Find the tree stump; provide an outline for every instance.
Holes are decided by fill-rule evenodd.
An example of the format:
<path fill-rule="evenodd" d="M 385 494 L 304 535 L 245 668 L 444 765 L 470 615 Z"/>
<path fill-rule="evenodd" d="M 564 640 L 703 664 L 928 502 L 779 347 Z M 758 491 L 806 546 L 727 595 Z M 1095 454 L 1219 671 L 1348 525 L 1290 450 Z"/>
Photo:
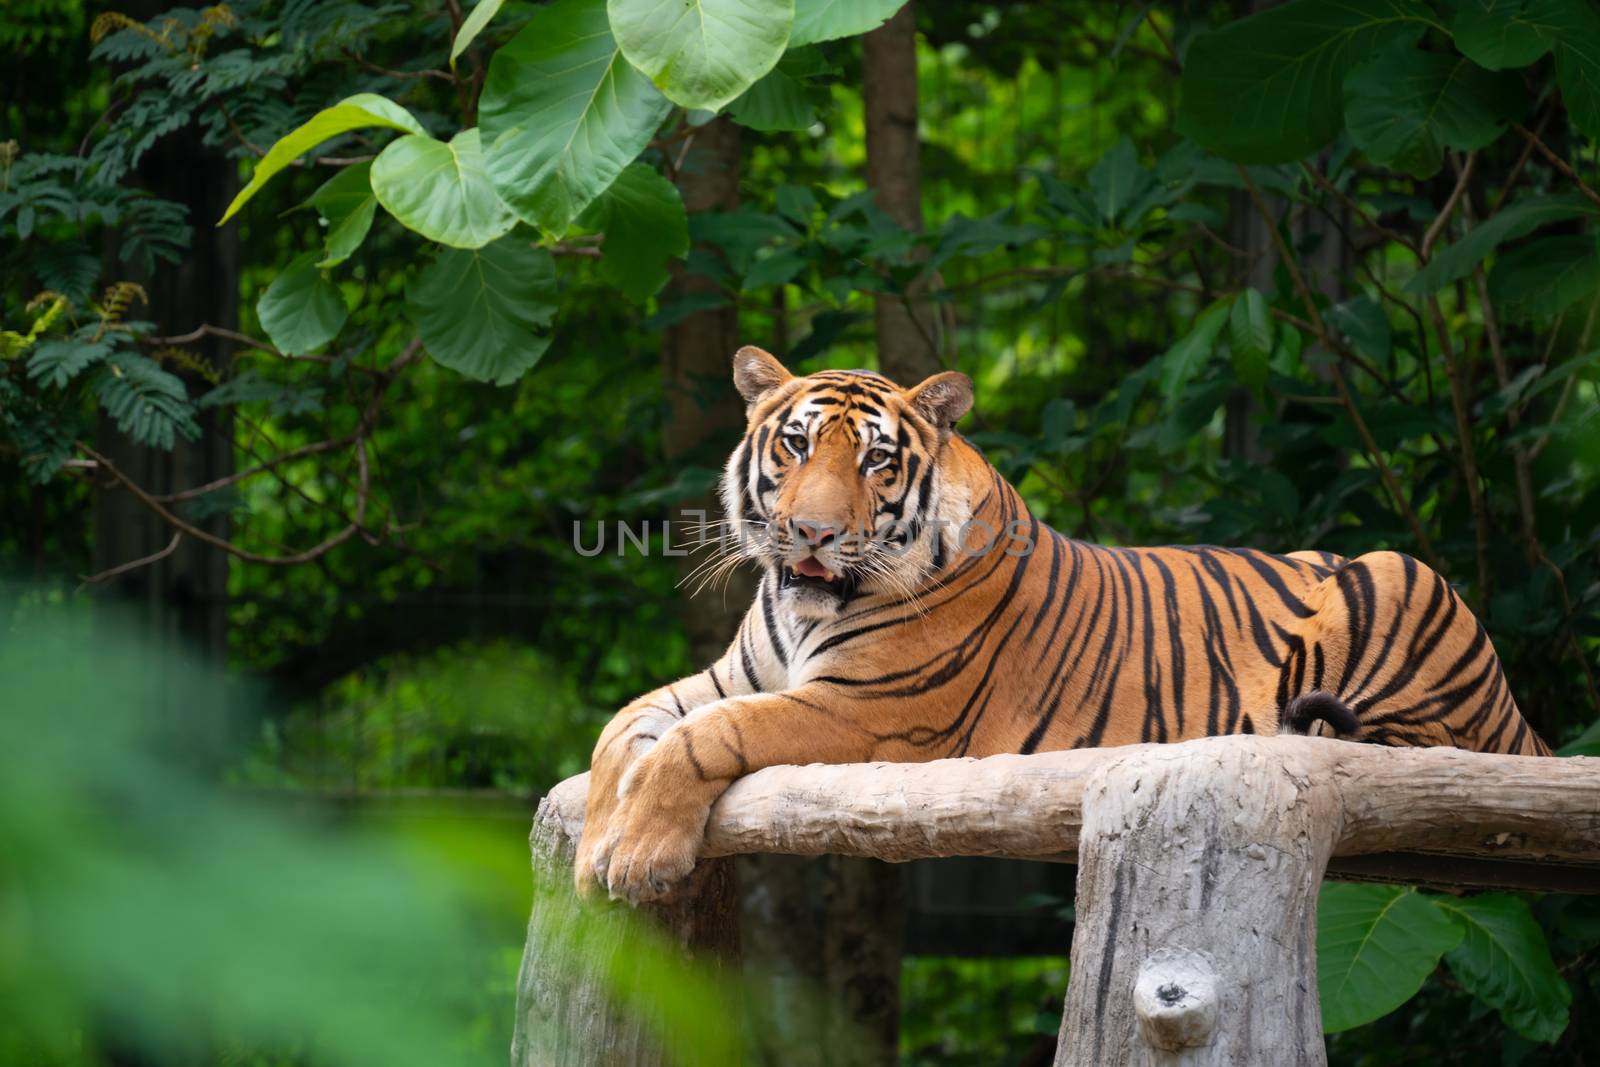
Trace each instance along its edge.
<path fill-rule="evenodd" d="M 1316 905 L 1323 872 L 1341 833 L 1342 811 L 1336 787 L 1328 776 L 1310 774 L 1297 759 L 1253 748 L 1201 743 L 1141 752 L 1101 767 L 1085 790 L 1071 978 L 1055 1063 L 1062 1065 L 1325 1063 L 1315 973 Z"/>
<path fill-rule="evenodd" d="M 642 989 L 648 980 L 638 962 L 639 920 L 623 905 L 580 910 L 572 890 L 572 871 L 578 837 L 571 827 L 581 828 L 586 788 L 556 788 L 541 801 L 530 836 L 535 892 L 518 980 L 511 1060 L 512 1067 L 663 1067 L 682 1058 L 669 1058 L 659 1038 L 661 1026 L 644 997 L 620 1004 L 617 989 Z M 689 960 L 714 970 L 738 966 L 738 911 L 732 859 L 701 861 L 684 887 L 672 897 L 639 909 Z"/>

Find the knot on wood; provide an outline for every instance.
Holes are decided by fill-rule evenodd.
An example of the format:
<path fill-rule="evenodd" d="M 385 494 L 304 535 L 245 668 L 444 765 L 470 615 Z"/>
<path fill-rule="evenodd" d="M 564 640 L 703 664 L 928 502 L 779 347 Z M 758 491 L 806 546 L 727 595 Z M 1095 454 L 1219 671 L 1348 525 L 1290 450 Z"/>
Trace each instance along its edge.
<path fill-rule="evenodd" d="M 1199 953 L 1186 950 L 1160 949 L 1151 955 L 1140 968 L 1134 991 L 1134 1007 L 1144 1039 L 1152 1048 L 1173 1051 L 1209 1044 L 1215 1027 L 1218 1004 L 1215 975 L 1208 959 Z"/>

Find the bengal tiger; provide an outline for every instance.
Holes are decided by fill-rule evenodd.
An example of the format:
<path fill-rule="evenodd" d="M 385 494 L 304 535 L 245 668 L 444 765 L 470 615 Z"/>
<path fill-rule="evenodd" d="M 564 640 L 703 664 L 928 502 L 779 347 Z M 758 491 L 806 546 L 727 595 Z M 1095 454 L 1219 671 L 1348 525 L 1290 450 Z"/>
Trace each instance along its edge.
<path fill-rule="evenodd" d="M 1549 755 L 1517 709 L 1486 631 L 1443 578 L 1407 555 L 1382 550 L 1348 560 L 1326 553 L 1207 547 L 1121 548 L 1072 540 L 1034 519 L 1020 495 L 953 426 L 973 404 L 972 382 L 957 371 L 940 373 L 907 390 L 874 372 L 830 370 L 798 377 L 760 348 L 744 347 L 733 358 L 733 381 L 747 404 L 747 431 L 722 473 L 721 498 L 728 519 L 741 529 L 728 551 L 760 564 L 760 589 L 725 654 L 707 669 L 649 693 L 617 713 L 596 743 L 576 875 L 579 887 L 638 902 L 665 895 L 693 867 L 711 803 L 739 776 L 776 764 L 902 761 L 1170 741 L 1231 733 L 1323 733 L 1392 745 L 1449 745 L 1491 752 Z"/>

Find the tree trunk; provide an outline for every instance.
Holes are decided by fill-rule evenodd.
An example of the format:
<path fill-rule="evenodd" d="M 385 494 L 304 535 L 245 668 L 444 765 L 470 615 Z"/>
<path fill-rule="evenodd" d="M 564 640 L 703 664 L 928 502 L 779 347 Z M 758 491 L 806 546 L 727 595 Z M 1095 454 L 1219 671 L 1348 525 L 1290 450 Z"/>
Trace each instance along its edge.
<path fill-rule="evenodd" d="M 914 3 L 908 2 L 891 20 L 863 37 L 863 93 L 868 184 L 879 207 L 904 229 L 919 233 L 923 227 L 920 154 L 918 131 L 918 90 Z M 912 292 L 905 295 L 879 295 L 874 304 L 879 370 L 902 386 L 910 386 L 940 369 L 940 357 L 933 341 L 936 331 L 930 304 Z"/>
<path fill-rule="evenodd" d="M 194 233 L 192 249 L 179 265 L 162 265 L 148 277 L 131 268 L 114 279 L 139 282 L 149 294 L 149 308 L 134 306 L 128 317 L 152 319 L 161 334 L 187 333 L 202 323 L 236 329 L 240 280 L 238 226 L 214 227 L 236 190 L 236 166 L 217 149 L 203 144 L 200 127 L 191 125 L 159 140 L 138 165 L 140 184 L 158 197 L 185 204 Z M 165 559 L 116 579 L 110 591 L 134 604 L 155 640 L 222 662 L 227 654 L 227 556 L 189 538 Z M 102 415 L 96 430 L 96 448 L 143 487 L 157 495 L 202 484 L 234 471 L 232 419 L 216 408 L 199 411 L 201 436 L 192 443 L 179 437 L 171 453 L 134 444 Z M 158 552 L 172 541 L 173 531 L 124 491 L 105 491 L 94 495 L 94 570 L 99 571 Z M 220 739 L 222 691 L 203 697 L 174 693 L 172 708 L 199 753 Z M 226 367 L 229 348 L 209 337 L 189 347 L 215 366 Z M 196 523 L 218 537 L 228 537 L 228 515 L 219 512 Z M 156 16 L 170 5 L 147 2 L 129 12 L 140 19 Z M 197 376 L 168 367 L 186 379 L 193 394 L 211 387 Z"/>
<path fill-rule="evenodd" d="M 1316 906 L 1323 872 L 1340 833 L 1342 814 L 1337 786 L 1299 764 L 1258 750 L 1226 746 L 1175 746 L 1170 757 L 1112 761 L 1091 777 L 1085 792 L 1071 977 L 1055 1062 L 1060 1067 L 1153 1064 L 1326 1063 L 1315 985 L 1294 978 L 1315 974 Z"/>
<path fill-rule="evenodd" d="M 669 468 L 687 464 L 718 468 L 734 445 L 743 425 L 743 407 L 731 385 L 732 355 L 741 345 L 737 309 L 731 305 L 695 312 L 666 329 L 662 343 L 662 363 L 669 410 L 664 433 L 665 458 Z M 724 116 L 697 129 L 677 182 L 688 212 L 731 211 L 738 206 L 740 152 L 738 127 Z M 754 592 L 754 582 L 743 566 L 723 584 L 707 588 L 697 595 L 684 591 L 684 608 L 693 662 L 698 667 L 712 662 L 724 652 Z M 672 517 L 673 545 L 682 546 L 716 534 L 712 527 L 701 533 L 697 524 L 715 522 L 720 516 L 720 505 L 714 491 L 684 503 Z M 713 279 L 680 270 L 664 297 L 666 301 L 719 291 Z M 709 555 L 706 549 L 680 561 L 680 573 L 685 576 Z"/>

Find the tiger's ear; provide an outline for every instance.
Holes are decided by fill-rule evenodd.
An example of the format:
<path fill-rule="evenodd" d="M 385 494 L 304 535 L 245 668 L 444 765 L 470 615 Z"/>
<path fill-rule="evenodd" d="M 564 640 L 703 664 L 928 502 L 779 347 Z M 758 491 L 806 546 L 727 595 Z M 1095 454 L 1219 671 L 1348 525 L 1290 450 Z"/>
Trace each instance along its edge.
<path fill-rule="evenodd" d="M 794 376 L 771 354 L 756 346 L 743 346 L 733 356 L 733 381 L 738 391 L 747 403 L 753 405 L 772 390 L 790 380 Z"/>
<path fill-rule="evenodd" d="M 971 380 L 963 372 L 947 371 L 932 376 L 903 394 L 916 412 L 933 424 L 942 432 L 947 431 L 971 408 L 973 401 L 973 388 Z"/>

